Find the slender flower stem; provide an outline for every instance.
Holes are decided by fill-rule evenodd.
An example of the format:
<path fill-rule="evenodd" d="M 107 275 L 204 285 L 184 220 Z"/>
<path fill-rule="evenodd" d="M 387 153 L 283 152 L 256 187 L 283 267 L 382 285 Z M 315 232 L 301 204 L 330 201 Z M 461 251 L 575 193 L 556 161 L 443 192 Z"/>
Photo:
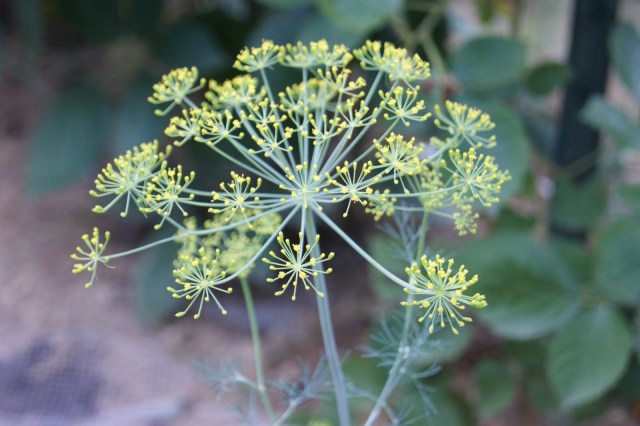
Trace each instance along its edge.
<path fill-rule="evenodd" d="M 340 426 L 350 426 L 351 423 L 344 375 L 341 365 L 334 334 L 331 316 L 328 291 L 326 287 L 325 274 L 319 273 L 315 278 L 315 284 L 319 292 L 323 293 L 324 297 L 317 296 L 317 303 L 325 353 L 333 383 L 339 421 Z M 316 236 L 316 229 L 313 217 L 308 217 L 306 224 L 306 233 L 311 236 Z M 319 244 L 315 244 L 312 250 L 312 256 L 316 258 L 320 258 L 321 252 Z M 323 265 L 318 262 L 317 267 L 321 270 Z M 305 213 L 311 216 L 311 211 L 307 209 Z"/>
<path fill-rule="evenodd" d="M 242 290 L 246 306 L 251 333 L 255 364 L 257 391 L 270 422 L 274 423 L 275 415 L 271 403 L 268 397 L 265 385 L 264 370 L 260 336 L 253 300 L 249 286 L 248 279 L 243 276 L 240 280 Z"/>
<path fill-rule="evenodd" d="M 384 406 L 391 393 L 397 385 L 400 378 L 399 374 L 402 370 L 407 360 L 408 350 L 407 346 L 408 342 L 408 335 L 413 314 L 413 294 L 409 292 L 408 301 L 408 305 L 405 311 L 403 327 L 400 342 L 394 362 L 389 371 L 388 377 L 375 405 L 365 423 L 365 426 L 372 426 L 381 413 Z M 419 234 L 418 244 L 414 259 L 419 259 L 422 255 L 424 251 L 425 241 L 425 235 L 427 230 L 429 213 L 423 210 L 423 214 Z"/>

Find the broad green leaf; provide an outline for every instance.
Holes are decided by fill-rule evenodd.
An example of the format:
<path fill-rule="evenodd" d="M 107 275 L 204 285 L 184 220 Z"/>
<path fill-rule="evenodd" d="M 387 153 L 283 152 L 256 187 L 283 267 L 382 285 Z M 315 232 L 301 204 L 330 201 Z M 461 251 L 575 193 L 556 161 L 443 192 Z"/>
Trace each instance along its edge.
<path fill-rule="evenodd" d="M 597 287 L 602 294 L 614 302 L 635 306 L 640 302 L 640 221 L 631 219 L 616 223 L 603 230 L 597 238 L 595 268 L 595 282 Z"/>
<path fill-rule="evenodd" d="M 476 391 L 476 410 L 481 420 L 486 420 L 494 416 L 509 406 L 513 400 L 515 393 L 515 383 L 505 364 L 496 360 L 486 359 L 476 365 L 473 374 Z"/>
<path fill-rule="evenodd" d="M 524 380 L 525 392 L 528 401 L 538 410 L 543 413 L 550 414 L 557 414 L 558 410 L 559 410 L 558 403 L 553 393 L 547 380 L 542 376 L 536 374 L 534 375 L 527 375 Z"/>
<path fill-rule="evenodd" d="M 458 335 L 456 335 L 448 328 L 439 330 L 431 337 L 429 345 L 429 353 L 424 357 L 419 360 L 421 364 L 427 366 L 453 360 L 463 353 L 468 347 L 471 342 L 472 334 L 473 334 L 470 326 L 458 328 Z"/>
<path fill-rule="evenodd" d="M 157 116 L 153 113 L 154 107 L 146 100 L 152 90 L 153 80 L 148 78 L 143 78 L 132 85 L 116 107 L 114 112 L 113 133 L 113 154 L 122 154 L 133 147 L 146 142 L 163 137 L 163 130 L 167 124 L 167 120 Z"/>
<path fill-rule="evenodd" d="M 609 41 L 609 47 L 613 64 L 623 82 L 635 96 L 637 101 L 640 102 L 640 36 L 631 23 L 623 23 L 617 25 L 611 33 Z"/>
<path fill-rule="evenodd" d="M 552 159 L 554 155 L 555 147 L 557 143 L 557 125 L 550 117 L 530 111 L 528 107 L 524 107 L 519 110 L 519 115 L 523 123 L 530 141 L 531 141 L 531 147 L 548 159 Z"/>
<path fill-rule="evenodd" d="M 199 69 L 201 73 L 211 73 L 222 69 L 231 64 L 231 61 L 218 43 L 208 31 L 202 26 L 192 23 L 179 25 L 170 29 L 163 39 L 159 48 L 159 54 L 168 68 L 175 68 L 187 66 L 195 66 Z"/>
<path fill-rule="evenodd" d="M 565 178 L 558 179 L 556 182 L 555 193 L 551 200 L 549 213 L 551 222 L 565 229 L 574 229 L 578 230 L 587 228 L 593 225 L 600 217 L 604 213 L 605 201 L 605 188 L 603 180 L 595 177 L 584 183 L 576 184 Z"/>
<path fill-rule="evenodd" d="M 554 391 L 564 407 L 569 408 L 590 402 L 601 396 L 619 380 L 627 364 L 631 351 L 631 336 L 623 318 L 613 309 L 603 306 L 583 311 L 554 336 L 550 343 L 547 358 L 547 376 Z"/>
<path fill-rule="evenodd" d="M 569 68 L 564 64 L 552 62 L 547 62 L 538 65 L 527 71 L 524 83 L 528 90 L 535 95 L 543 96 L 547 95 L 557 88 L 565 84 L 569 79 L 571 73 Z"/>
<path fill-rule="evenodd" d="M 350 29 L 341 27 L 336 24 L 325 16 L 318 13 L 313 13 L 305 20 L 305 24 L 300 29 L 297 36 L 298 40 L 304 43 L 321 39 L 326 39 L 329 44 L 343 44 L 352 48 L 356 47 L 364 38 L 364 34 Z"/>
<path fill-rule="evenodd" d="M 432 406 L 432 415 L 423 420 L 418 424 L 423 424 L 427 426 L 467 426 L 473 424 L 468 413 L 468 408 L 460 398 L 447 391 L 439 389 L 430 395 Z"/>
<path fill-rule="evenodd" d="M 636 215 L 640 212 L 640 185 L 634 184 L 624 184 L 619 186 L 615 190 L 617 195 L 626 203 L 627 203 L 629 208 L 633 210 Z"/>
<path fill-rule="evenodd" d="M 603 132 L 611 136 L 620 147 L 626 147 L 631 145 L 640 146 L 640 129 L 634 125 L 633 121 L 612 105 L 600 95 L 596 95 L 591 97 L 581 112 L 581 117 L 586 123 Z"/>
<path fill-rule="evenodd" d="M 485 36 L 473 39 L 454 52 L 451 58 L 451 69 L 456 78 L 468 89 L 474 91 L 489 91 L 516 81 L 524 71 L 526 56 L 525 47 L 520 41 L 498 36 Z"/>
<path fill-rule="evenodd" d="M 26 163 L 26 187 L 28 192 L 35 194 L 59 189 L 82 176 L 96 163 L 108 135 L 108 104 L 104 94 L 94 87 L 82 86 L 70 88 L 60 94 L 38 126 L 29 147 Z"/>
<path fill-rule="evenodd" d="M 536 242 L 530 235 L 517 233 L 502 233 L 489 238 L 474 241 L 461 250 L 458 256 L 459 260 L 467 266 L 471 274 L 479 274 L 479 281 L 474 290 L 486 295 L 488 307 L 476 311 L 476 315 L 491 328 L 493 332 L 503 337 L 516 340 L 533 339 L 547 334 L 559 328 L 576 313 L 579 301 L 577 284 L 566 265 L 552 247 Z"/>
<path fill-rule="evenodd" d="M 137 315 L 141 322 L 148 325 L 154 325 L 166 320 L 186 307 L 184 299 L 178 300 L 172 297 L 166 288 L 174 284 L 173 273 L 173 262 L 176 257 L 178 246 L 177 244 L 168 243 L 144 252 L 135 266 L 133 277 L 134 293 L 134 301 Z M 168 235 L 163 231 L 163 235 L 159 235 L 156 231 L 152 235 L 154 240 L 146 241 L 149 243 Z"/>
<path fill-rule="evenodd" d="M 385 23 L 388 16 L 395 12 L 401 7 L 401 0 L 315 0 L 319 10 L 337 25 L 345 29 L 353 32 L 366 33 L 379 28 Z"/>
<path fill-rule="evenodd" d="M 263 39 L 268 39 L 278 44 L 295 43 L 297 34 L 302 31 L 304 25 L 311 16 L 313 12 L 304 7 L 276 12 L 267 13 L 252 30 L 246 39 L 249 46 L 258 46 Z"/>
<path fill-rule="evenodd" d="M 634 336 L 635 334 L 634 342 L 634 346 L 636 354 L 636 356 L 639 362 L 640 362 L 640 308 L 635 315 L 634 326 Z"/>
<path fill-rule="evenodd" d="M 258 0 L 258 2 L 270 7 L 286 9 L 293 8 L 310 4 L 312 4 L 314 0 Z"/>
<path fill-rule="evenodd" d="M 573 239 L 568 239 L 559 237 L 552 240 L 551 243 L 564 261 L 567 264 L 581 284 L 593 282 L 594 272 L 594 255 L 584 242 Z"/>
<path fill-rule="evenodd" d="M 493 155 L 501 169 L 509 170 L 512 179 L 504 184 L 499 196 L 502 201 L 517 193 L 528 170 L 529 142 L 524 126 L 519 116 L 500 102 L 495 100 L 482 100 L 474 98 L 462 99 L 471 105 L 480 109 L 491 116 L 492 121 L 497 124 L 492 132 L 496 137 L 497 143 L 495 147 L 487 151 L 487 155 Z"/>

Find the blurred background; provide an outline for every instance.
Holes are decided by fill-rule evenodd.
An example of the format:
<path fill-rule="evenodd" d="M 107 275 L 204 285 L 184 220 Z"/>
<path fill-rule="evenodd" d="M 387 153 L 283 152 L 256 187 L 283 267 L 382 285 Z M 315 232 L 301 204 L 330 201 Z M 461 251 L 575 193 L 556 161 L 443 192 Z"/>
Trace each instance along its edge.
<path fill-rule="evenodd" d="M 426 379 L 433 390 L 431 417 L 415 424 L 452 425 L 569 425 L 640 425 L 640 121 L 640 1 L 631 0 L 0 0 L 0 283 L 0 425 L 242 425 L 233 404 L 215 394 L 209 375 L 209 366 L 234 360 L 250 375 L 253 367 L 249 330 L 239 293 L 232 298 L 225 319 L 212 310 L 199 321 L 172 319 L 177 307 L 166 292 L 176 247 L 165 247 L 116 262 L 89 291 L 83 288 L 84 278 L 71 275 L 71 254 L 82 235 L 95 226 L 113 231 L 113 250 L 124 250 L 158 237 L 142 219 L 92 214 L 93 202 L 88 192 L 99 169 L 115 156 L 140 143 L 162 137 L 166 123 L 146 101 L 153 83 L 173 67 L 197 66 L 205 77 L 223 80 L 236 74 L 231 66 L 238 50 L 269 38 L 280 43 L 320 39 L 357 48 L 366 39 L 389 40 L 429 59 L 435 76 L 423 89 L 425 100 L 433 102 L 435 92 L 479 107 L 493 116 L 498 144 L 492 155 L 512 174 L 500 205 L 482 212 L 479 236 L 463 239 L 453 236 L 450 224 L 434 223 L 428 242 L 432 251 L 459 256 L 479 278 L 490 305 L 458 338 L 444 332 L 435 335 L 433 355 L 423 363 L 442 366 L 437 375 Z M 340 346 L 351 355 L 344 368 L 354 381 L 373 390 L 385 381 L 375 364 L 358 358 L 357 346 L 368 342 L 368 328 L 399 303 L 392 287 L 353 254 L 335 259 L 334 317 Z M 311 296 L 293 303 L 273 298 L 260 269 L 252 276 L 270 379 L 296 380 L 300 358 L 317 361 L 322 347 Z M 404 274 L 389 251 L 388 237 L 373 231 L 367 216 L 354 214 L 346 225 L 391 269 Z M 212 186 L 229 172 L 225 164 L 190 146 L 176 157 Z M 417 137 L 427 141 L 429 128 L 411 128 Z M 294 77 L 282 72 L 275 84 L 291 84 Z M 300 424 L 315 417 L 312 404 Z"/>

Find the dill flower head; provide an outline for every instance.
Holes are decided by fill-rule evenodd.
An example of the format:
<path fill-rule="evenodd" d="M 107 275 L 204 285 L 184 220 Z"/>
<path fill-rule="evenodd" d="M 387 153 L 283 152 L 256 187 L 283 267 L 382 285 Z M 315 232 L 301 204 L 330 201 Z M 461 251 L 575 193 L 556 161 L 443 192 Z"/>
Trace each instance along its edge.
<path fill-rule="evenodd" d="M 435 324 L 439 324 L 442 329 L 448 324 L 454 333 L 459 334 L 456 327 L 463 327 L 466 322 L 470 322 L 471 318 L 461 314 L 467 306 L 482 308 L 487 306 L 484 296 L 476 292 L 471 296 L 465 294 L 469 287 L 477 283 L 478 275 L 468 278 L 468 270 L 462 265 L 457 270 L 453 267 L 455 263 L 453 259 L 446 260 L 438 255 L 435 259 L 429 259 L 424 255 L 420 260 L 420 266 L 416 262 L 405 270 L 415 285 L 415 290 L 404 289 L 413 296 L 411 302 L 402 302 L 406 306 L 413 304 L 426 311 L 419 319 L 420 322 L 427 320 L 429 325 L 429 333 L 433 332 Z"/>
<path fill-rule="evenodd" d="M 101 213 L 114 207 L 119 200 L 126 199 L 125 215 L 131 203 L 146 215 L 159 215 L 158 226 L 176 227 L 176 234 L 167 240 L 181 243 L 174 271 L 177 287 L 171 287 L 172 296 L 190 301 L 184 312 L 196 306 L 199 317 L 204 302 L 213 301 L 224 312 L 218 298 L 229 292 L 234 278 L 245 276 L 257 260 L 262 259 L 276 275 L 267 280 L 276 285 L 275 294 L 289 293 L 295 301 L 299 285 L 321 297 L 325 295 L 324 280 L 334 253 L 322 254 L 317 225 L 324 224 L 394 282 L 420 298 L 420 307 L 429 308 L 425 317 L 456 327 L 468 319 L 458 313 L 466 306 L 482 307 L 480 298 L 457 295 L 476 281 L 466 280 L 464 268 L 452 273 L 448 262 L 422 260 L 424 274 L 416 263 L 408 269 L 410 280 L 392 275 L 371 257 L 328 212 L 339 210 L 344 218 L 358 209 L 376 221 L 400 212 L 434 213 L 450 219 L 459 233 L 475 232 L 474 204 L 490 205 L 497 202 L 502 183 L 510 178 L 485 151 L 497 142 L 490 133 L 494 125 L 485 113 L 448 100 L 443 107 L 434 107 L 434 123 L 443 133 L 427 141 L 402 134 L 413 123 L 433 119 L 421 94 L 420 82 L 430 77 L 429 63 L 390 43 L 371 41 L 354 50 L 324 41 L 279 45 L 265 39 L 260 46 L 243 48 L 233 66 L 243 74 L 222 82 L 201 79 L 196 68 L 182 68 L 171 71 L 155 86 L 149 102 L 165 106 L 158 114 L 172 114 L 165 132 L 178 147 L 190 143 L 202 144 L 233 167 L 230 178 L 212 188 L 197 189 L 194 173 L 167 164 L 170 150 L 160 153 L 157 142 L 142 145 L 115 160 L 99 175 L 92 195 L 110 200 L 94 210 Z M 300 79 L 276 93 L 269 79 L 281 67 L 296 70 Z M 81 254 L 88 263 L 82 269 L 94 271 L 98 263 L 106 263 L 102 246 L 92 245 Z M 199 208 L 212 215 L 199 226 L 190 215 Z M 293 228 L 296 238 L 289 237 L 284 227 Z M 110 255 L 111 260 L 133 251 Z M 268 246 L 275 243 L 280 249 L 269 251 Z"/>

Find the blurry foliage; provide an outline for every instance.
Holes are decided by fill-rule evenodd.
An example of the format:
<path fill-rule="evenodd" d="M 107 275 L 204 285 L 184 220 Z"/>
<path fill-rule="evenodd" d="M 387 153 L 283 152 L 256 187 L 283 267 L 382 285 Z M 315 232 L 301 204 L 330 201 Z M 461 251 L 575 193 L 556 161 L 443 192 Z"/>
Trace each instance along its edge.
<path fill-rule="evenodd" d="M 495 154 L 501 167 L 510 170 L 513 179 L 505 188 L 506 195 L 535 198 L 528 161 L 534 151 L 542 162 L 554 151 L 555 123 L 544 113 L 546 97 L 572 77 L 566 65 L 552 62 L 530 64 L 526 45 L 515 37 L 484 34 L 446 52 L 447 16 L 442 1 L 360 0 L 153 1 L 143 0 L 13 0 L 15 26 L 29 59 L 36 63 L 49 42 L 42 36 L 50 28 L 59 28 L 80 46 L 92 46 L 125 61 L 112 79 L 97 79 L 88 72 L 71 75 L 34 133 L 27 161 L 27 187 L 34 195 L 61 188 L 99 164 L 103 152 L 110 156 L 162 133 L 161 122 L 152 116 L 152 107 L 142 101 L 150 92 L 150 82 L 171 67 L 196 65 L 208 76 L 216 76 L 233 61 L 229 53 L 267 37 L 279 43 L 327 38 L 330 43 L 357 44 L 366 38 L 389 39 L 424 52 L 434 67 L 435 90 L 478 107 L 491 115 L 499 144 Z M 604 97 L 595 95 L 583 110 L 582 119 L 612 139 L 607 154 L 597 158 L 598 174 L 587 183 L 575 184 L 568 173 L 556 173 L 556 196 L 546 210 L 529 217 L 505 206 L 485 213 L 497 217 L 495 235 L 472 243 L 460 253 L 471 270 L 479 275 L 490 306 L 478 315 L 482 328 L 466 329 L 455 339 L 437 334 L 426 362 L 445 362 L 444 371 L 434 380 L 430 400 L 436 408 L 428 424 L 469 424 L 498 415 L 512 403 L 516 393 L 523 392 L 540 415 L 552 418 L 597 416 L 610 406 L 639 404 L 640 348 L 640 193 L 637 182 L 628 181 L 626 157 L 640 158 L 640 127 L 637 119 L 629 116 Z M 612 33 L 609 45 L 613 65 L 620 79 L 640 104 L 640 34 L 629 24 L 619 24 Z M 473 398 L 445 385 L 458 355 L 465 356 L 473 335 L 498 337 L 501 342 L 473 364 Z M 530 225 L 550 220 L 566 228 L 587 230 L 589 236 L 585 242 L 550 238 L 537 242 Z M 517 1 L 476 0 L 480 22 L 487 23 L 500 14 L 517 21 Z M 156 257 L 143 260 L 137 278 L 138 286 L 149 282 L 167 262 L 160 251 Z M 141 317 L 152 322 L 172 310 L 147 299 L 139 301 Z M 388 296 L 383 278 L 373 276 L 373 288 L 383 301 Z M 374 253 L 389 250 L 383 237 L 370 240 Z M 370 360 L 346 368 L 354 373 L 370 370 Z M 366 378 L 381 385 L 385 379 L 367 373 Z M 225 166 L 208 164 L 206 174 Z M 5 31 L 0 27 L 0 46 Z M 0 65 L 5 54 L 0 47 Z"/>

